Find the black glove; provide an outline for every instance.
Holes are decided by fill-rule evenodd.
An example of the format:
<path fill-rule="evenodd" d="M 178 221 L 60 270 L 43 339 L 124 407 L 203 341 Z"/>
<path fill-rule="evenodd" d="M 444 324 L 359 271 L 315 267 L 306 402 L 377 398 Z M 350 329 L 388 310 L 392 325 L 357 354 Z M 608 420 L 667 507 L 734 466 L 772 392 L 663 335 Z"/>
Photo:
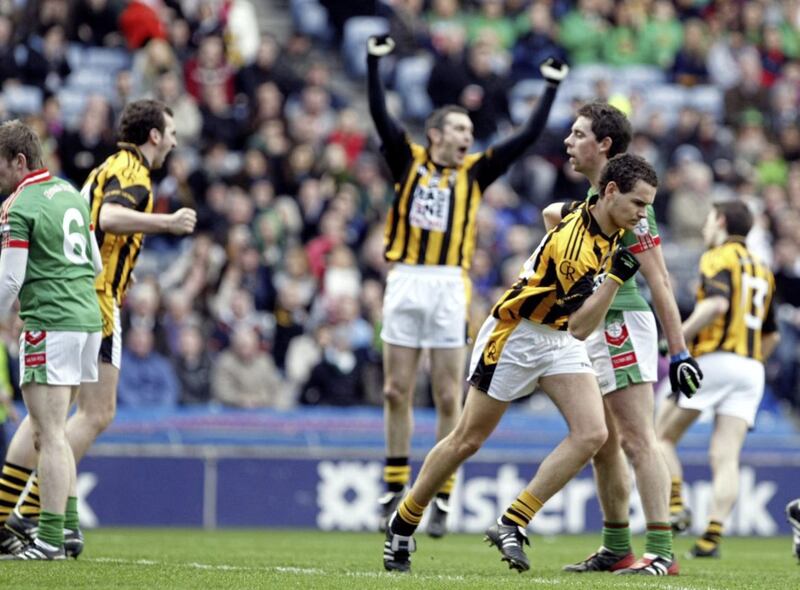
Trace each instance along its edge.
<path fill-rule="evenodd" d="M 557 85 L 565 79 L 569 71 L 569 66 L 555 57 L 550 57 L 540 64 L 540 72 L 546 81 L 552 84 Z"/>
<path fill-rule="evenodd" d="M 379 58 L 390 54 L 395 49 L 395 41 L 387 34 L 383 35 L 369 36 L 367 43 L 368 56 Z"/>
<path fill-rule="evenodd" d="M 594 293 L 594 273 L 588 273 L 576 281 L 570 289 L 558 302 L 566 315 L 570 315 L 578 309 L 585 301 L 589 297 Z"/>
<path fill-rule="evenodd" d="M 686 351 L 671 357 L 669 371 L 670 382 L 672 392 L 676 394 L 679 392 L 683 393 L 687 398 L 691 398 L 701 386 L 703 374 L 695 359 Z"/>
<path fill-rule="evenodd" d="M 616 281 L 621 285 L 634 276 L 641 265 L 635 256 L 627 248 L 620 246 L 615 252 L 612 258 L 611 268 L 608 273 L 608 277 Z"/>

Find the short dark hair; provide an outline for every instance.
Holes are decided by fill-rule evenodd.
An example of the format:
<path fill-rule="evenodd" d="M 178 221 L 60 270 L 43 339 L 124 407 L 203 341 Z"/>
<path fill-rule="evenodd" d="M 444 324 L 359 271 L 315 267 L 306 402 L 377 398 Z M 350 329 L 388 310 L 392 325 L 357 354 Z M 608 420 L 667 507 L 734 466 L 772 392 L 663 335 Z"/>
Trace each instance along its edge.
<path fill-rule="evenodd" d="M 645 160 L 638 156 L 624 153 L 615 156 L 609 160 L 601 172 L 600 187 L 600 195 L 603 195 L 609 182 L 615 182 L 621 192 L 626 193 L 631 192 L 639 179 L 654 188 L 658 188 L 658 179 L 655 169 Z"/>
<path fill-rule="evenodd" d="M 463 114 L 469 116 L 468 111 L 463 107 L 456 105 L 446 105 L 435 110 L 429 115 L 425 122 L 425 133 L 427 138 L 429 130 L 434 129 L 443 129 L 446 118 L 450 114 L 454 113 Z"/>
<path fill-rule="evenodd" d="M 120 141 L 140 146 L 147 142 L 151 130 L 156 129 L 163 134 L 166 125 L 165 114 L 172 116 L 173 112 L 166 104 L 157 100 L 144 99 L 131 102 L 124 108 L 119 125 L 118 137 Z"/>
<path fill-rule="evenodd" d="M 731 200 L 717 201 L 712 204 L 718 214 L 724 216 L 726 229 L 728 235 L 746 237 L 753 225 L 753 216 L 748 206 L 744 201 L 737 199 L 729 199 Z"/>
<path fill-rule="evenodd" d="M 595 101 L 584 105 L 578 110 L 577 115 L 588 118 L 591 122 L 591 128 L 598 142 L 609 136 L 612 141 L 608 154 L 609 158 L 626 152 L 631 141 L 633 133 L 631 123 L 623 112 L 617 108 L 604 102 Z"/>
<path fill-rule="evenodd" d="M 9 162 L 18 154 L 23 154 L 26 158 L 28 170 L 35 170 L 43 167 L 42 147 L 38 137 L 31 127 L 17 119 L 0 124 L 0 157 Z"/>

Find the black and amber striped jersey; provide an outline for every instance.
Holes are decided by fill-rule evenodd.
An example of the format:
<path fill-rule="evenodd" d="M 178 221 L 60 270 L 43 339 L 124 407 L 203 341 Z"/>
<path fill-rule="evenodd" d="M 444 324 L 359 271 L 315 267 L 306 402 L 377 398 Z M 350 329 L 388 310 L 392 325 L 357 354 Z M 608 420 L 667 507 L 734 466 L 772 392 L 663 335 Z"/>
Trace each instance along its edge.
<path fill-rule="evenodd" d="M 727 351 L 763 362 L 762 335 L 776 331 L 773 297 L 775 289 L 775 281 L 770 269 L 754 256 L 746 247 L 742 238 L 733 237 L 719 246 L 711 249 L 702 256 L 700 262 L 701 280 L 697 295 L 698 302 L 713 296 L 722 296 L 728 300 L 729 306 L 726 313 L 717 317 L 698 333 L 691 345 L 691 353 L 696 356 L 716 351 Z"/>
<path fill-rule="evenodd" d="M 469 270 L 475 246 L 477 213 L 484 189 L 505 171 L 509 163 L 493 157 L 493 150 L 466 156 L 462 164 L 456 167 L 443 167 L 433 162 L 427 149 L 410 141 L 407 135 L 401 145 L 391 149 L 384 144 L 384 152 L 395 182 L 395 199 L 387 217 L 384 235 L 385 259 L 415 265 L 447 265 Z"/>
<path fill-rule="evenodd" d="M 99 213 L 102 205 L 108 203 L 118 204 L 145 213 L 152 212 L 153 202 L 149 164 L 136 145 L 124 143 L 119 143 L 119 150 L 91 172 L 83 188 L 83 194 L 89 199 L 91 210 L 91 218 L 102 257 L 103 271 L 95 280 L 95 290 L 113 296 L 120 305 L 129 285 L 132 272 L 142 246 L 143 233 L 120 235 L 103 232 L 99 225 Z"/>
<path fill-rule="evenodd" d="M 570 311 L 565 302 L 574 294 L 573 289 L 579 289 L 588 295 L 583 287 L 589 279 L 595 286 L 603 280 L 610 266 L 612 256 L 622 235 L 622 229 L 610 236 L 604 234 L 591 212 L 596 199 L 579 206 L 548 233 L 525 264 L 518 280 L 500 299 L 493 308 L 492 315 L 498 319 L 514 320 L 522 318 L 560 330 L 566 330 Z"/>

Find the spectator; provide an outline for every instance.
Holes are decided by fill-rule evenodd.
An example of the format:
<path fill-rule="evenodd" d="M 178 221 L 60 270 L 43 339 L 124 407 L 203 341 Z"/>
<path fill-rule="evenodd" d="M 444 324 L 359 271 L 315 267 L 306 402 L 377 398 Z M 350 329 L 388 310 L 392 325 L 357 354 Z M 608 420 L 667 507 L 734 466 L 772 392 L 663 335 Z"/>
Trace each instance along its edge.
<path fill-rule="evenodd" d="M 691 19 L 684 24 L 684 32 L 683 45 L 676 55 L 672 67 L 671 73 L 673 81 L 684 86 L 694 86 L 700 84 L 705 84 L 708 80 L 708 72 L 706 64 L 708 49 L 708 43 L 706 27 L 702 21 L 697 19 Z"/>
<path fill-rule="evenodd" d="M 79 0 L 74 7 L 74 25 L 70 38 L 89 46 L 97 46 L 116 47 L 121 45 L 124 41 L 117 27 L 119 16 L 115 6 L 108 0 Z"/>
<path fill-rule="evenodd" d="M 522 32 L 513 46 L 512 55 L 511 76 L 516 81 L 527 79 L 541 79 L 539 64 L 549 57 L 554 57 L 566 62 L 567 56 L 566 51 L 558 44 L 556 31 L 549 5 L 541 0 L 532 3 L 525 15 L 525 19 L 520 27 Z"/>
<path fill-rule="evenodd" d="M 63 172 L 76 186 L 81 186 L 93 169 L 114 152 L 113 131 L 110 105 L 107 99 L 100 95 L 92 95 L 87 98 L 77 130 L 65 132 L 60 143 L 60 153 Z"/>
<path fill-rule="evenodd" d="M 254 61 L 240 69 L 236 76 L 236 85 L 238 90 L 246 95 L 250 102 L 255 102 L 257 89 L 265 83 L 274 83 L 283 96 L 287 96 L 299 90 L 302 85 L 302 81 L 297 76 L 293 70 L 280 61 L 280 48 L 275 38 L 269 34 L 263 34 L 261 38 Z"/>
<path fill-rule="evenodd" d="M 190 322 L 183 326 L 180 331 L 178 347 L 174 359 L 175 368 L 181 389 L 179 403 L 183 406 L 204 404 L 211 401 L 211 383 L 212 363 L 205 346 L 205 337 L 199 325 L 195 322 Z"/>
<path fill-rule="evenodd" d="M 177 405 L 179 397 L 179 383 L 172 365 L 165 357 L 154 351 L 152 332 L 144 326 L 134 325 L 127 331 L 126 345 L 123 349 L 117 397 L 120 406 L 131 408 L 172 408 Z"/>
<path fill-rule="evenodd" d="M 186 91 L 199 103 L 204 99 L 206 90 L 211 87 L 216 87 L 222 90 L 222 96 L 226 104 L 230 105 L 234 98 L 234 73 L 233 69 L 226 60 L 224 43 L 221 37 L 216 35 L 210 35 L 202 40 L 198 49 L 196 57 L 186 62 L 184 74 Z"/>
<path fill-rule="evenodd" d="M 316 339 L 322 350 L 322 358 L 312 370 L 308 380 L 303 387 L 300 396 L 300 403 L 307 405 L 349 406 L 363 402 L 364 394 L 360 364 L 350 345 L 349 337 L 345 329 L 323 326 L 316 332 Z"/>
<path fill-rule="evenodd" d="M 220 354 L 212 372 L 212 395 L 214 400 L 231 407 L 248 408 L 273 407 L 283 403 L 283 385 L 278 372 L 271 358 L 259 348 L 259 339 L 257 333 L 248 327 L 242 326 L 234 330 L 231 339 L 231 347 Z"/>
<path fill-rule="evenodd" d="M 71 72 L 71 68 L 67 60 L 67 46 L 64 28 L 58 24 L 54 24 L 47 29 L 41 38 L 30 38 L 28 42 L 27 57 L 21 67 L 23 74 L 23 81 L 27 84 L 39 87 L 51 93 L 56 93 L 62 86 L 64 81 Z"/>

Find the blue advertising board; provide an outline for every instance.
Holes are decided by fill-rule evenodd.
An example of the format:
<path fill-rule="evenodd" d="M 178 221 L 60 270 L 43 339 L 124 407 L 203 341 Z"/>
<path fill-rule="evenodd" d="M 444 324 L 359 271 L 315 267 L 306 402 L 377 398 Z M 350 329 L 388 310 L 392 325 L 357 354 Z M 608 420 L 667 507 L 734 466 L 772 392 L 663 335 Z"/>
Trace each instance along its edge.
<path fill-rule="evenodd" d="M 328 530 L 375 530 L 379 519 L 377 500 L 383 491 L 381 460 L 316 458 L 210 456 L 199 454 L 195 457 L 120 456 L 88 457 L 81 464 L 79 479 L 80 510 L 85 526 L 107 526 L 301 527 Z M 460 532 L 482 532 L 517 495 L 538 467 L 538 463 L 474 460 L 463 466 L 452 499 L 451 527 Z M 758 465 L 754 462 L 743 465 L 740 481 L 740 500 L 725 529 L 732 535 L 771 535 L 790 532 L 783 513 L 785 504 L 800 494 L 800 465 Z M 541 534 L 576 533 L 599 530 L 602 525 L 591 471 L 587 468 L 547 503 L 533 523 L 532 530 Z M 694 513 L 695 532 L 703 532 L 711 489 L 709 468 L 700 464 L 685 466 L 685 496 Z M 645 522 L 638 496 L 634 493 L 630 520 L 635 533 L 644 530 Z"/>

